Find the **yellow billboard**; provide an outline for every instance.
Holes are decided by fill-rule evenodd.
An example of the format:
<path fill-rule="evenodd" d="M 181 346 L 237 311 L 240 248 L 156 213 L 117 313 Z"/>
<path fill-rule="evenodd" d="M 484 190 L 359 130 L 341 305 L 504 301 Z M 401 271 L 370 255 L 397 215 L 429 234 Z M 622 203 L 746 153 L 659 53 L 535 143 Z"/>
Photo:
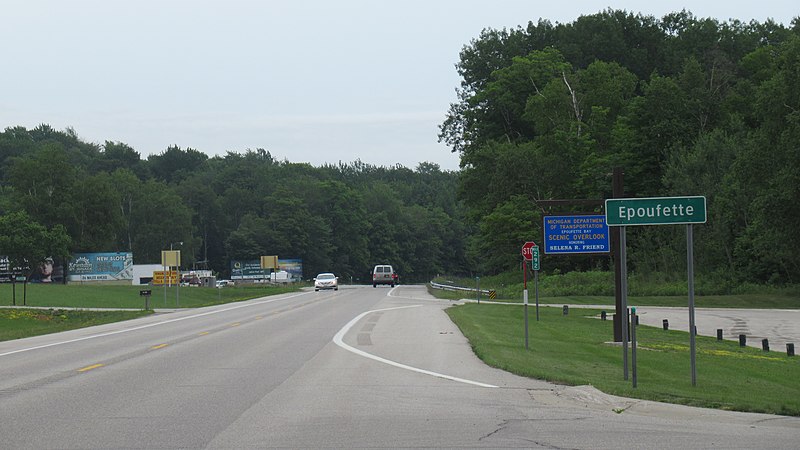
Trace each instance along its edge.
<path fill-rule="evenodd" d="M 180 250 L 163 250 L 161 253 L 161 261 L 162 259 L 161 265 L 168 267 L 180 267 Z"/>
<path fill-rule="evenodd" d="M 178 271 L 172 270 L 166 272 L 166 278 L 164 271 L 153 271 L 152 285 L 163 285 L 165 284 L 174 285 L 178 284 Z"/>

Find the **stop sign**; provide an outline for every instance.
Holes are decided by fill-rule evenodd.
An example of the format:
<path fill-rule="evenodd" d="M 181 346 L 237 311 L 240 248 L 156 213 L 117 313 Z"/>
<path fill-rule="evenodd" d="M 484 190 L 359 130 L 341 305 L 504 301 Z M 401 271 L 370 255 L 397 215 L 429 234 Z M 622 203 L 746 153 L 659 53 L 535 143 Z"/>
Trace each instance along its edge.
<path fill-rule="evenodd" d="M 535 247 L 539 247 L 533 242 L 530 241 L 525 243 L 522 247 L 522 254 L 523 258 L 527 261 L 532 261 L 533 257 L 533 250 L 531 250 Z"/>

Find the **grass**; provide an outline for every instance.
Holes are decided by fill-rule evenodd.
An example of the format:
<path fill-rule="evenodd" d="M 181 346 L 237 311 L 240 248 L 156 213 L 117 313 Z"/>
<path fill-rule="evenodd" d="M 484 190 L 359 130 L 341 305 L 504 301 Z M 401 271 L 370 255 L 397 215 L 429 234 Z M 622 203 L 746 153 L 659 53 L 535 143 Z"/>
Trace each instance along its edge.
<path fill-rule="evenodd" d="M 95 311 L 50 309 L 46 310 L 32 309 L 0 309 L 0 341 L 11 340 L 52 333 L 132 319 L 153 313 L 151 311 Z"/>
<path fill-rule="evenodd" d="M 489 365 L 520 375 L 568 385 L 591 385 L 608 394 L 709 408 L 800 416 L 800 359 L 776 352 L 768 353 L 732 342 L 697 336 L 696 385 L 692 387 L 688 333 L 644 326 L 637 327 L 637 358 L 638 388 L 623 379 L 621 347 L 609 343 L 613 338 L 612 322 L 597 320 L 600 310 L 582 310 L 564 317 L 560 309 L 544 308 L 540 310 L 540 322 L 529 314 L 529 349 L 525 349 L 523 308 L 473 303 L 450 308 L 446 311 L 468 339 L 476 355 Z"/>
<path fill-rule="evenodd" d="M 9 284 L 0 284 L 0 306 L 10 306 L 14 302 L 12 289 L 16 289 L 16 306 L 23 306 L 23 295 L 25 306 L 88 308 L 111 308 L 144 309 L 145 297 L 140 296 L 140 290 L 150 289 L 149 308 L 193 308 L 239 301 L 259 297 L 295 291 L 299 289 L 297 285 L 279 286 L 239 286 L 222 288 L 180 287 L 172 287 L 146 286 L 89 284 L 36 284 L 30 283 L 25 287 L 18 283 L 15 288 Z"/>
<path fill-rule="evenodd" d="M 193 308 L 233 302 L 299 290 L 299 285 L 279 286 L 240 286 L 218 289 L 214 288 L 182 287 L 178 293 L 177 287 L 156 287 L 123 285 L 79 284 L 35 284 L 21 285 L 0 284 L 0 307 L 16 305 L 23 308 L 0 309 L 0 341 L 16 339 L 137 318 L 153 312 L 145 310 L 145 297 L 140 296 L 140 290 L 150 289 L 149 308 Z M 95 311 L 88 308 L 108 308 L 108 311 Z M 48 309 L 27 309 L 23 306 L 43 308 Z M 129 309 L 133 311 L 121 311 L 112 309 Z"/>

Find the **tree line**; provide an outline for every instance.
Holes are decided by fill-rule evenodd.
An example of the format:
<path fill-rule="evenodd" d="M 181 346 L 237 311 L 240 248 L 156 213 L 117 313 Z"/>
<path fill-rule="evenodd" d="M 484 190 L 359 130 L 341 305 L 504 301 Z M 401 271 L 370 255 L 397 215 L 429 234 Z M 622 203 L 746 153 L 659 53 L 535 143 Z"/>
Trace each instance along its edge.
<path fill-rule="evenodd" d="M 625 197 L 705 195 L 707 199 L 708 224 L 695 227 L 695 265 L 704 274 L 735 282 L 788 283 L 800 281 L 800 242 L 794 229 L 800 221 L 800 21 L 796 17 L 789 27 L 768 20 L 762 23 L 698 18 L 684 10 L 660 18 L 610 9 L 563 24 L 542 20 L 512 29 L 487 29 L 462 49 L 457 69 L 461 77 L 458 101 L 452 104 L 440 128 L 440 139 L 460 154 L 459 199 L 463 201 L 468 226 L 475 231 L 468 237 L 467 254 L 474 256 L 481 272 L 516 269 L 519 243 L 541 236 L 543 214 L 602 211 L 601 207 L 552 207 L 543 200 L 612 198 L 611 173 L 615 167 L 623 168 Z M 684 227 L 632 227 L 628 233 L 629 268 L 640 273 L 685 273 L 686 241 Z M 563 271 L 608 266 L 608 257 L 558 257 L 549 263 Z"/>
<path fill-rule="evenodd" d="M 277 255 L 282 259 L 302 259 L 306 278 L 323 271 L 332 271 L 344 279 L 367 281 L 373 264 L 392 263 L 406 281 L 424 281 L 439 274 L 465 271 L 463 238 L 465 228 L 456 196 L 457 174 L 430 163 L 420 163 L 414 170 L 401 166 L 379 167 L 359 162 L 318 167 L 274 159 L 268 151 L 260 149 L 211 157 L 197 150 L 173 146 L 143 160 L 137 151 L 122 142 L 107 141 L 101 145 L 84 142 L 73 129 L 56 130 L 45 124 L 32 129 L 10 127 L 0 134 L 0 254 L 16 255 L 16 264 L 80 252 L 132 251 L 135 263 L 160 263 L 161 251 L 171 247 L 182 251 L 183 268 L 210 268 L 223 275 L 230 274 L 230 260 L 256 260 L 263 255 Z"/>

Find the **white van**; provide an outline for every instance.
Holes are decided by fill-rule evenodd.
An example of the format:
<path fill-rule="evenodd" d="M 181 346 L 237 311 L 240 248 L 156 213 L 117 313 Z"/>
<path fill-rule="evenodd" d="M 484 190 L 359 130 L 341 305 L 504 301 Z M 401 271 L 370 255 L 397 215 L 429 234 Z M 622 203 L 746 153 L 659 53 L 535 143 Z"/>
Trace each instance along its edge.
<path fill-rule="evenodd" d="M 373 270 L 372 280 L 373 282 L 373 287 L 375 287 L 379 284 L 388 284 L 394 287 L 398 282 L 398 276 L 391 265 L 376 265 Z"/>

